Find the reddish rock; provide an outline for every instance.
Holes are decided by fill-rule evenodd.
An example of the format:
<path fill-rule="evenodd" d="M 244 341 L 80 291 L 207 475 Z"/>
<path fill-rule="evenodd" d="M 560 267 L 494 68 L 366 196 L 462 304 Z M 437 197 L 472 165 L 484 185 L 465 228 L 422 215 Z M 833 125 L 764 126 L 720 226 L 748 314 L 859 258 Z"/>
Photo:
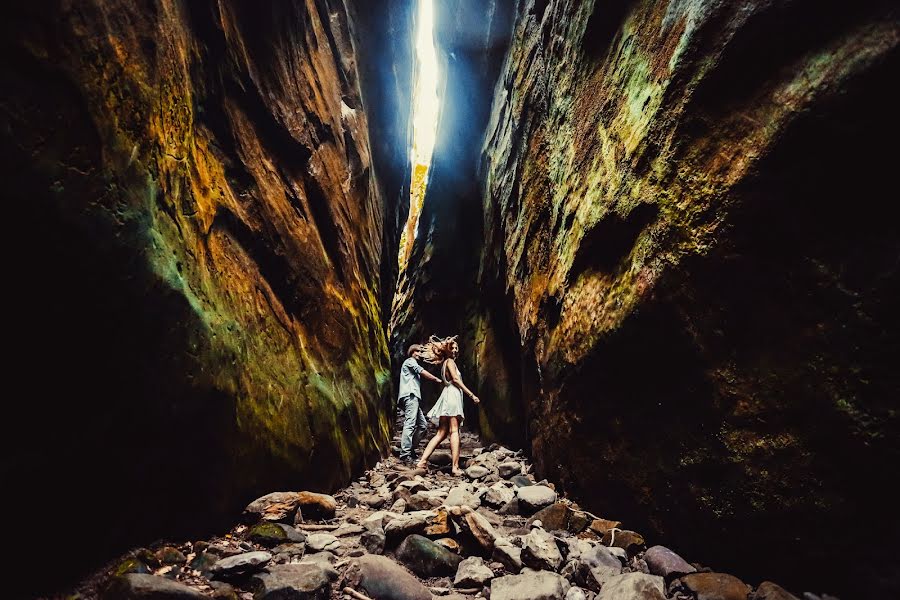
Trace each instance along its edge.
<path fill-rule="evenodd" d="M 678 580 L 683 587 L 696 595 L 697 600 L 747 600 L 751 588 L 739 579 L 731 575 L 720 573 L 695 573 L 684 576 Z"/>
<path fill-rule="evenodd" d="M 800 600 L 795 596 L 788 592 L 773 582 L 766 581 L 760 584 L 750 596 L 750 600 Z"/>
<path fill-rule="evenodd" d="M 647 563 L 650 573 L 656 575 L 661 576 L 667 579 L 695 572 L 697 570 L 677 554 L 671 550 L 663 546 L 653 546 L 644 553 L 643 559 Z"/>

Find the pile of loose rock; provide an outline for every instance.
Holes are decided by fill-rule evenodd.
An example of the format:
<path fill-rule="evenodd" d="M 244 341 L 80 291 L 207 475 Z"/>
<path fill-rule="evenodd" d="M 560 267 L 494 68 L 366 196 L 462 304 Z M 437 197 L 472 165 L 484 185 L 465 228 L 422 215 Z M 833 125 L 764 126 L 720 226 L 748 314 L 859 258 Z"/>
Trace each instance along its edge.
<path fill-rule="evenodd" d="M 107 599 L 191 599 L 202 598 L 275 600 L 296 599 L 411 600 L 481 598 L 496 600 L 663 600 L 793 600 L 797 598 L 769 581 L 753 589 L 734 576 L 703 569 L 662 546 L 645 547 L 644 537 L 614 521 L 602 519 L 557 496 L 552 483 L 535 481 L 527 461 L 518 453 L 502 447 L 478 448 L 475 436 L 463 434 L 464 478 L 449 475 L 449 453 L 436 452 L 430 470 L 411 470 L 390 457 L 334 496 L 308 492 L 275 492 L 259 498 L 246 507 L 243 522 L 223 538 L 132 552 L 108 571 L 96 592 Z M 805 600 L 818 600 L 818 596 L 806 593 Z"/>

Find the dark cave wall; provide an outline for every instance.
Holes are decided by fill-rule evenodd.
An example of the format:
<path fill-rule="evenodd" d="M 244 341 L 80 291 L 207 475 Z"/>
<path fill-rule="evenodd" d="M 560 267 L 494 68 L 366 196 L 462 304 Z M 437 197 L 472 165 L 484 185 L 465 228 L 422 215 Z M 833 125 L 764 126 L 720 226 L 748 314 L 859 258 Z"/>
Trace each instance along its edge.
<path fill-rule="evenodd" d="M 25 544 L 24 553 L 36 552 L 57 525 L 51 515 L 65 516 L 67 533 L 79 541 L 79 551 L 41 582 L 49 588 L 65 582 L 125 547 L 172 535 L 187 536 L 222 524 L 255 495 L 275 489 L 330 489 L 346 481 L 388 447 L 390 383 L 384 307 L 394 288 L 398 189 L 384 190 L 373 168 L 369 125 L 361 91 L 354 29 L 342 1 L 298 0 L 259 5 L 229 0 L 120 2 L 115 0 L 37 1 L 4 8 L 0 148 L 5 202 L 12 212 L 14 259 L 9 279 L 16 284 L 11 323 L 12 373 L 27 394 L 8 404 L 1 479 L 27 495 L 31 522 L 13 523 L 10 533 Z"/>
<path fill-rule="evenodd" d="M 477 366 L 486 431 L 528 437 L 539 474 L 557 482 L 585 507 L 648 534 L 649 543 L 672 543 L 684 556 L 756 581 L 770 577 L 801 590 L 817 586 L 845 597 L 886 597 L 898 593 L 898 564 L 890 546 L 898 531 L 893 467 L 900 455 L 896 404 L 900 325 L 893 309 L 900 298 L 900 240 L 891 173 L 897 129 L 898 15 L 892 3 L 647 1 L 599 2 L 519 2 L 511 47 L 498 83 L 482 156 L 483 218 L 477 306 L 469 310 L 467 339 L 484 340 Z M 865 553 L 872 559 L 839 569 L 822 569 L 846 552 L 847 537 L 837 532 L 848 523 L 853 532 L 879 531 Z M 437 269 L 421 278 L 439 279 Z"/>

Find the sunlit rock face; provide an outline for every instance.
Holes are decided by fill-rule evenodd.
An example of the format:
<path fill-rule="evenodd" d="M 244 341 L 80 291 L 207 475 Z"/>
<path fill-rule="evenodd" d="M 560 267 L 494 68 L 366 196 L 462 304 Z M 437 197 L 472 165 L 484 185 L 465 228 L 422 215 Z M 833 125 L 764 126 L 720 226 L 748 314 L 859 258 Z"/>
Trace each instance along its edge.
<path fill-rule="evenodd" d="M 474 311 L 480 291 L 476 288 L 482 221 L 481 194 L 477 171 L 482 139 L 489 115 L 494 86 L 508 46 L 513 19 L 513 3 L 506 1 L 443 0 L 435 2 L 435 38 L 440 66 L 440 116 L 429 180 L 416 238 L 406 269 L 401 273 L 392 315 L 391 336 L 392 357 L 399 366 L 409 344 L 426 339 L 430 334 L 447 335 L 461 333 L 464 353 L 468 339 L 465 328 L 465 317 Z M 460 364 L 464 378 L 475 374 L 473 358 L 465 356 Z M 435 388 L 425 385 L 422 392 L 428 396 Z"/>
<path fill-rule="evenodd" d="M 19 508 L 6 514 L 28 515 L 28 529 L 17 538 L 23 543 L 46 544 L 62 519 L 73 548 L 41 581 L 67 576 L 125 546 L 212 526 L 260 493 L 280 489 L 330 489 L 387 449 L 390 380 L 383 303 L 393 288 L 392 269 L 383 267 L 384 250 L 396 237 L 396 203 L 386 203 L 372 167 L 369 132 L 351 26 L 342 2 L 130 1 L 98 0 L 83 2 L 30 2 L 3 9 L 2 167 L 8 228 L 21 240 L 6 281 L 16 281 L 7 342 L 23 395 L 6 405 L 2 480 Z"/>
<path fill-rule="evenodd" d="M 540 474 L 561 483 L 582 505 L 679 545 L 686 556 L 745 575 L 841 592 L 842 597 L 889 597 L 897 594 L 896 534 L 898 428 L 896 407 L 900 236 L 893 178 L 897 125 L 898 15 L 891 2 L 646 1 L 519 2 L 511 49 L 496 91 L 482 160 L 484 244 L 478 288 L 486 300 L 479 315 L 468 315 L 470 339 L 482 340 L 493 361 L 475 361 L 488 423 L 527 431 Z M 865 561 L 844 561 L 850 533 L 868 531 Z M 523 409 L 492 416 L 490 393 L 515 382 L 502 404 Z M 493 303 L 508 298 L 503 311 Z"/>

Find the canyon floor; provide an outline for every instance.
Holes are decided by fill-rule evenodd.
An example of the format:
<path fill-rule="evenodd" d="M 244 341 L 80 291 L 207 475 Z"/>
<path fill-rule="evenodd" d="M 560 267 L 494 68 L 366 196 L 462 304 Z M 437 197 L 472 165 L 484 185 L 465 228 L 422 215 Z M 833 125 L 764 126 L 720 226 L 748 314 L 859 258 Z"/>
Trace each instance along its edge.
<path fill-rule="evenodd" d="M 584 511 L 574 502 L 557 494 L 552 483 L 536 480 L 524 453 L 495 445 L 483 447 L 475 434 L 463 431 L 461 437 L 461 477 L 450 475 L 450 453 L 446 441 L 432 457 L 428 469 L 415 469 L 390 456 L 333 496 L 311 492 L 272 492 L 252 502 L 244 511 L 242 522 L 223 535 L 200 541 L 161 542 L 126 553 L 86 580 L 72 593 L 53 598 L 124 600 L 187 600 L 205 598 L 240 600 L 330 599 L 355 600 L 409 600 L 490 598 L 494 600 L 696 600 L 794 600 L 798 598 L 770 581 L 753 588 L 737 578 L 684 559 L 664 546 L 648 546 L 643 537 L 620 522 Z M 802 594 L 803 600 L 837 600 L 831 595 Z M 399 440 L 395 436 L 393 451 L 396 456 Z"/>

